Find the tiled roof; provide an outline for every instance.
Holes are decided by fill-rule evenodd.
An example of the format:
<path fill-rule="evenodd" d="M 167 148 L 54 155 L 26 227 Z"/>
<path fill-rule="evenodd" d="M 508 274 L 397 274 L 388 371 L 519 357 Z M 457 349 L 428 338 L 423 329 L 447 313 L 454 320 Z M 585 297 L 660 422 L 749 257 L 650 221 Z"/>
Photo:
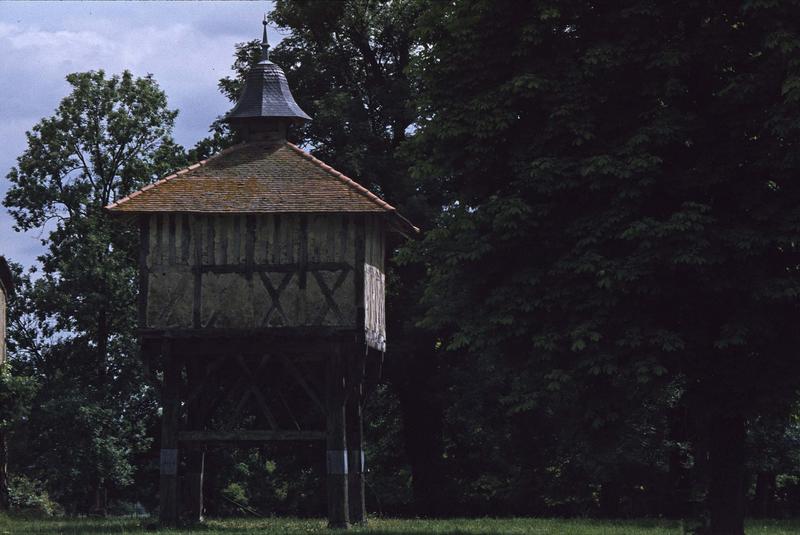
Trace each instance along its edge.
<path fill-rule="evenodd" d="M 229 148 L 210 158 L 158 181 L 111 204 L 106 208 L 115 213 L 169 212 L 214 213 L 344 212 L 365 212 L 390 213 L 399 218 L 406 229 L 418 231 L 413 225 L 399 215 L 393 207 L 354 181 L 325 164 L 291 143 L 246 143 Z"/>

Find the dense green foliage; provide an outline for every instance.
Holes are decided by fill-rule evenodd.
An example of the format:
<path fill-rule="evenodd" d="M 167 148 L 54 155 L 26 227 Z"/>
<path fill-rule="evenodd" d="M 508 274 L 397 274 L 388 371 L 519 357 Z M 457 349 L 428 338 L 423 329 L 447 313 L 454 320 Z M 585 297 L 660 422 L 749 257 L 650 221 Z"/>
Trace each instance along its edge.
<path fill-rule="evenodd" d="M 136 456 L 149 446 L 148 423 L 154 420 L 156 405 L 138 362 L 135 337 L 137 236 L 134 230 L 111 220 L 102 207 L 152 181 L 182 161 L 182 150 L 171 141 L 170 133 L 177 112 L 166 109 L 166 97 L 152 78 L 135 78 L 128 72 L 108 78 L 102 71 L 68 75 L 71 94 L 62 100 L 54 115 L 37 123 L 28 134 L 28 147 L 8 176 L 11 186 L 3 200 L 21 230 L 40 229 L 47 252 L 39 258 L 43 271 L 32 278 L 18 273 L 17 291 L 10 304 L 9 348 L 14 360 L 14 372 L 33 381 L 38 386 L 25 425 L 18 426 L 10 441 L 12 465 L 22 468 L 27 476 L 46 482 L 52 497 L 74 512 L 105 508 L 106 492 L 131 488 L 136 471 Z"/>
<path fill-rule="evenodd" d="M 481 368 L 501 378 L 494 393 L 532 442 L 543 411 L 563 422 L 558 431 L 587 447 L 583 470 L 595 471 L 594 480 L 613 489 L 622 478 L 629 494 L 636 479 L 622 475 L 628 463 L 652 449 L 646 430 L 653 404 L 663 412 L 685 408 L 697 457 L 702 446 L 710 458 L 709 502 L 713 532 L 739 533 L 743 514 L 745 418 L 788 410 L 797 389 L 798 242 L 800 101 L 796 2 L 688 3 L 679 8 L 648 2 L 629 2 L 625 7 L 566 2 L 551 4 L 487 2 L 430 3 L 418 25 L 427 47 L 420 57 L 422 93 L 415 171 L 420 177 L 433 173 L 448 184 L 450 202 L 437 228 L 408 257 L 421 256 L 428 265 L 425 324 L 441 333 L 448 348 L 465 351 L 484 361 Z M 631 430 L 639 436 L 631 445 L 624 442 Z"/>

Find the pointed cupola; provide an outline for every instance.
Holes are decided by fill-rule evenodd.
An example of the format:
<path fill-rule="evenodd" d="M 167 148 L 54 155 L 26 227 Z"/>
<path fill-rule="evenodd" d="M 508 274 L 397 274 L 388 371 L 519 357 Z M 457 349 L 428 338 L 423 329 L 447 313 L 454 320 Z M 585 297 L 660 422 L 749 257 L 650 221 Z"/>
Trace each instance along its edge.
<path fill-rule="evenodd" d="M 271 141 L 282 142 L 286 140 L 286 132 L 289 125 L 311 120 L 310 116 L 303 111 L 296 102 L 290 90 L 285 74 L 281 68 L 269 59 L 269 45 L 267 35 L 267 21 L 263 20 L 263 30 L 261 59 L 247 74 L 244 87 L 235 106 L 224 118 L 244 141 Z"/>

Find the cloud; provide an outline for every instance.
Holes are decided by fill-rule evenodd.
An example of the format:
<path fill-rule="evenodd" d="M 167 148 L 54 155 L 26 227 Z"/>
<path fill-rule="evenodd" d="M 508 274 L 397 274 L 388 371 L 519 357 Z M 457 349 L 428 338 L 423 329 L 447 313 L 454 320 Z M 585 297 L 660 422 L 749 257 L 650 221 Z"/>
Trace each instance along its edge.
<path fill-rule="evenodd" d="M 189 147 L 206 135 L 210 123 L 230 108 L 230 104 L 217 90 L 217 81 L 230 73 L 234 44 L 260 37 L 262 13 L 272 8 L 270 2 L 247 2 L 29 3 L 5 3 L 0 14 L 0 121 L 0 198 L 9 187 L 5 176 L 26 145 L 25 132 L 43 117 L 50 116 L 69 90 L 65 77 L 68 73 L 101 69 L 111 74 L 127 69 L 139 77 L 151 73 L 168 96 L 170 107 L 180 110 L 174 133 L 177 142 Z M 29 266 L 42 251 L 35 237 L 14 233 L 11 228 L 12 219 L 0 208 L 0 253 Z M 270 28 L 270 41 L 274 46 L 283 36 Z"/>

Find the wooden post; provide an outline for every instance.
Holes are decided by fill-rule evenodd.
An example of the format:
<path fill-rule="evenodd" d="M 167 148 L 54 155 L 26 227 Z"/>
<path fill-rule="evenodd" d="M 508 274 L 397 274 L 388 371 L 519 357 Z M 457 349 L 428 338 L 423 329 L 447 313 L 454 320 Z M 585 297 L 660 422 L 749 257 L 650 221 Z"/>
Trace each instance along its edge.
<path fill-rule="evenodd" d="M 348 466 L 349 473 L 348 477 L 349 505 L 350 519 L 352 523 L 364 525 L 367 521 L 365 503 L 365 473 L 363 441 L 362 396 L 360 383 L 357 388 L 352 389 L 348 398 L 346 418 L 347 428 L 347 443 L 349 455 Z"/>
<path fill-rule="evenodd" d="M 186 482 L 188 499 L 187 510 L 187 520 L 191 523 L 198 523 L 203 521 L 203 492 L 204 474 L 205 452 L 200 449 L 190 449 L 188 453 Z"/>
<path fill-rule="evenodd" d="M 188 451 L 186 480 L 185 481 L 187 498 L 186 509 L 188 523 L 198 523 L 203 521 L 203 493 L 205 458 L 205 452 L 202 445 L 197 445 Z M 202 419 L 204 397 L 202 391 L 188 401 L 188 411 L 187 426 L 189 430 L 202 431 L 204 426 Z M 188 390 L 191 392 L 200 387 L 205 373 L 205 368 L 208 364 L 203 361 L 198 362 L 195 358 L 187 362 L 187 380 L 189 384 Z"/>
<path fill-rule="evenodd" d="M 348 490 L 348 465 L 345 422 L 345 405 L 346 399 L 345 368 L 340 349 L 338 345 L 327 360 L 326 367 L 327 446 L 326 450 L 327 462 L 327 483 L 328 527 L 335 529 L 347 529 L 349 525 Z"/>
<path fill-rule="evenodd" d="M 179 395 L 180 367 L 177 357 L 172 353 L 171 341 L 164 341 L 162 347 L 164 366 L 164 383 L 162 391 L 162 430 L 160 460 L 160 508 L 159 512 L 160 524 L 168 526 L 176 526 L 178 519 L 178 483 L 177 479 L 178 451 L 177 432 L 179 412 Z"/>

